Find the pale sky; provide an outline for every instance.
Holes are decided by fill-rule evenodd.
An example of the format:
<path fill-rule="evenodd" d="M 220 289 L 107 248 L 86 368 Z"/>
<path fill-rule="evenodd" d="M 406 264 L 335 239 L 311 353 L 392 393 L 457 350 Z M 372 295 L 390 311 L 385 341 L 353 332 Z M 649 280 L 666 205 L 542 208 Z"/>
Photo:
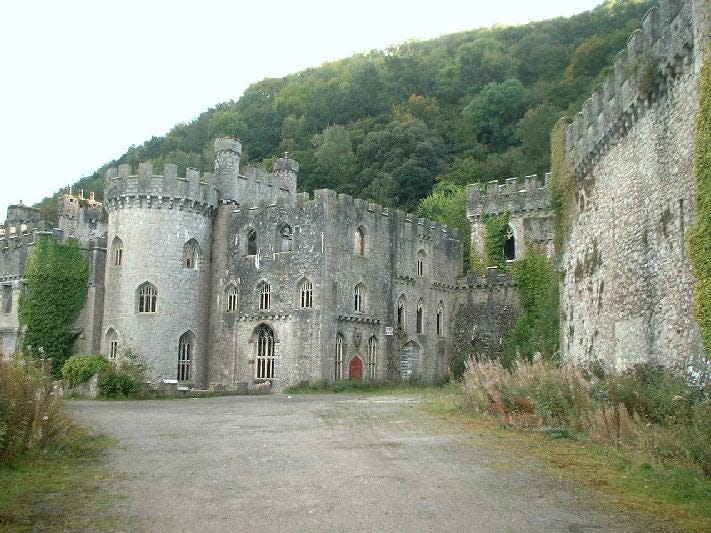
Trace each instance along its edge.
<path fill-rule="evenodd" d="M 0 151 L 2 163 L 0 182 L 0 222 L 4 220 L 7 206 L 20 201 L 31 205 L 124 153 L 129 146 L 163 134 L 178 122 L 187 122 L 217 103 L 238 98 L 250 84 L 266 77 L 279 77 L 328 61 L 402 42 L 498 24 L 515 24 L 578 13 L 592 8 L 602 0 L 514 0 L 482 1 L 440 0 L 435 2 L 368 0 L 345 3 L 312 0 L 292 1 L 198 1 L 8 0 L 0 3 Z"/>

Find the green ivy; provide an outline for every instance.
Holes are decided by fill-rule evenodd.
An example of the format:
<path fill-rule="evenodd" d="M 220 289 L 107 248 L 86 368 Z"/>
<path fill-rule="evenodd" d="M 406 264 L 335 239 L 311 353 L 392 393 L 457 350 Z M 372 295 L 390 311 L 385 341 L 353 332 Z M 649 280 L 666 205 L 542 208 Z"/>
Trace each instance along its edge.
<path fill-rule="evenodd" d="M 498 266 L 505 270 L 507 266 L 504 251 L 505 234 L 509 223 L 510 217 L 508 212 L 496 215 L 490 214 L 485 214 L 482 218 L 485 228 L 485 250 L 487 266 Z"/>
<path fill-rule="evenodd" d="M 527 248 L 525 256 L 513 263 L 512 272 L 515 285 L 521 304 L 522 309 L 514 327 L 507 336 L 502 363 L 506 367 L 510 368 L 518 355 L 531 361 L 534 354 L 539 353 L 546 359 L 554 359 L 558 357 L 559 339 L 559 286 L 556 272 L 546 255 L 545 250 L 538 246 L 532 245 Z"/>
<path fill-rule="evenodd" d="M 700 86 L 700 107 L 697 117 L 696 126 L 695 171 L 697 183 L 697 206 L 696 221 L 690 232 L 689 239 L 689 254 L 697 279 L 695 291 L 695 302 L 694 315 L 700 327 L 706 354 L 711 354 L 711 56 L 706 61 L 701 73 Z"/>
<path fill-rule="evenodd" d="M 99 355 L 75 355 L 68 358 L 62 368 L 62 376 L 64 380 L 69 387 L 73 387 L 86 382 L 94 375 L 108 370 L 109 366 L 108 361 Z"/>
<path fill-rule="evenodd" d="M 73 326 L 86 300 L 88 277 L 88 264 L 77 243 L 73 240 L 61 245 L 53 236 L 42 235 L 37 238 L 27 263 L 25 274 L 26 286 L 21 295 L 19 305 L 19 317 L 21 325 L 26 328 L 23 337 L 23 348 L 26 353 L 37 358 L 51 358 L 54 375 L 59 375 L 62 367 L 69 356 L 75 336 Z"/>
<path fill-rule="evenodd" d="M 551 175 L 549 184 L 554 223 L 554 244 L 556 252 L 560 257 L 564 243 L 570 233 L 570 206 L 574 200 L 575 186 L 571 169 L 566 157 L 566 147 L 565 132 L 569 122 L 566 118 L 561 118 L 554 127 L 551 133 Z"/>

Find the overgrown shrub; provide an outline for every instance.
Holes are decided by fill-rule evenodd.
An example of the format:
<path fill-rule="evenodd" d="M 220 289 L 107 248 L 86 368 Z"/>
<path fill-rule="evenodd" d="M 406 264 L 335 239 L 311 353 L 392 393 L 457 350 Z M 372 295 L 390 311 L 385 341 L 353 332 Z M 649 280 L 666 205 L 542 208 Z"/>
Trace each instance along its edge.
<path fill-rule="evenodd" d="M 71 425 L 63 413 L 60 399 L 51 395 L 51 383 L 40 363 L 23 361 L 12 362 L 0 361 L 0 463 L 7 462 L 27 451 L 45 449 L 62 441 L 66 436 Z"/>
<path fill-rule="evenodd" d="M 119 355 L 116 362 L 111 363 L 98 382 L 99 391 L 101 395 L 110 398 L 120 396 L 129 396 L 140 392 L 142 384 L 146 381 L 146 376 L 148 367 L 144 360 L 132 348 L 126 348 Z"/>
<path fill-rule="evenodd" d="M 465 375 L 464 388 L 469 404 L 479 413 L 495 417 L 507 425 L 546 430 L 554 429 L 559 434 L 584 436 L 600 442 L 641 447 L 661 460 L 672 458 L 692 462 L 706 474 L 711 476 L 711 407 L 699 388 L 687 384 L 683 375 L 658 365 L 638 365 L 624 372 L 603 372 L 598 365 L 589 369 L 568 365 L 559 365 L 539 359 L 532 362 L 518 360 L 510 371 L 498 362 L 471 359 Z"/>
<path fill-rule="evenodd" d="M 70 357 L 66 362 L 62 368 L 62 376 L 69 387 L 74 387 L 89 380 L 93 376 L 107 370 L 109 366 L 108 361 L 99 355 L 76 355 Z"/>

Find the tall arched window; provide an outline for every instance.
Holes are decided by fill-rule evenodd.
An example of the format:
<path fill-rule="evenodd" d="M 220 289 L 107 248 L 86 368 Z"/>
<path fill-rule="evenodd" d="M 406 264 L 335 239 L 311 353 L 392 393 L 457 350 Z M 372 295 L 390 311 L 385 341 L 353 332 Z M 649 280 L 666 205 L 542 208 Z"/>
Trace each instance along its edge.
<path fill-rule="evenodd" d="M 290 226 L 286 224 L 279 228 L 277 237 L 278 251 L 283 252 L 287 252 L 292 250 L 292 230 Z"/>
<path fill-rule="evenodd" d="M 367 370 L 367 376 L 369 380 L 376 380 L 377 350 L 377 341 L 374 336 L 369 338 L 368 345 Z"/>
<path fill-rule="evenodd" d="M 259 285 L 259 310 L 269 310 L 271 305 L 271 288 L 269 284 L 264 282 Z"/>
<path fill-rule="evenodd" d="M 256 373 L 256 379 L 273 379 L 275 375 L 275 361 L 274 334 L 272 329 L 264 323 L 257 327 L 255 331 L 257 342 Z"/>
<path fill-rule="evenodd" d="M 362 283 L 357 285 L 354 289 L 354 310 L 358 312 L 364 312 L 365 288 Z"/>
<path fill-rule="evenodd" d="M 179 339 L 178 354 L 178 362 L 177 377 L 178 381 L 187 381 L 191 379 L 191 365 L 193 356 L 195 341 L 193 333 L 189 331 L 183 334 Z"/>
<path fill-rule="evenodd" d="M 364 227 L 360 226 L 355 230 L 354 239 L 354 252 L 356 255 L 365 256 L 365 232 Z"/>
<path fill-rule="evenodd" d="M 509 226 L 508 226 L 505 233 L 504 240 L 504 255 L 506 260 L 516 260 L 516 254 L 515 239 L 513 229 Z"/>
<path fill-rule="evenodd" d="M 199 254 L 199 245 L 195 239 L 191 239 L 184 245 L 183 256 L 183 267 L 189 269 L 197 270 L 197 265 Z"/>
<path fill-rule="evenodd" d="M 257 233 L 255 229 L 251 229 L 247 234 L 247 255 L 257 255 Z"/>
<path fill-rule="evenodd" d="M 157 299 L 158 293 L 156 288 L 151 283 L 147 282 L 139 286 L 137 293 L 138 293 L 138 313 L 155 313 L 157 309 Z"/>
<path fill-rule="evenodd" d="M 417 312 L 416 323 L 417 333 L 423 333 L 423 303 L 421 299 L 418 303 L 417 308 Z"/>
<path fill-rule="evenodd" d="M 423 250 L 419 250 L 417 254 L 417 275 L 420 276 L 424 276 L 425 274 L 425 266 L 426 254 Z"/>
<path fill-rule="evenodd" d="M 112 242 L 112 258 L 114 266 L 121 266 L 123 257 L 123 244 L 121 239 L 117 235 Z"/>
<path fill-rule="evenodd" d="M 442 336 L 444 333 L 444 307 L 442 302 L 440 302 L 437 309 L 436 324 L 436 334 Z"/>
<path fill-rule="evenodd" d="M 405 298 L 403 294 L 399 300 L 398 304 L 397 313 L 397 328 L 404 331 L 405 327 L 406 310 L 405 303 Z"/>
<path fill-rule="evenodd" d="M 336 340 L 336 346 L 335 353 L 334 366 L 335 372 L 334 377 L 336 381 L 342 380 L 344 372 L 343 370 L 344 358 L 344 340 L 342 335 L 338 333 Z"/>
<path fill-rule="evenodd" d="M 118 354 L 118 336 L 116 332 L 113 328 L 110 328 L 106 335 L 106 345 L 108 349 L 108 359 L 111 361 L 115 360 Z"/>
<path fill-rule="evenodd" d="M 237 291 L 237 287 L 234 285 L 229 285 L 227 292 L 227 312 L 233 312 L 237 310 L 237 302 L 238 302 L 237 298 L 238 296 Z"/>
<path fill-rule="evenodd" d="M 313 287 L 311 282 L 307 278 L 301 282 L 299 290 L 300 302 L 300 308 L 313 308 Z"/>

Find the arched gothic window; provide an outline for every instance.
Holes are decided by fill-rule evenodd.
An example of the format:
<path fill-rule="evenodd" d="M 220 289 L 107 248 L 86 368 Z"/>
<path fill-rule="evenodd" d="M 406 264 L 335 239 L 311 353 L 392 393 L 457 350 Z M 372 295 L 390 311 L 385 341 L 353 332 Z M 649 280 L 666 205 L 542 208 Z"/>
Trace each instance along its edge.
<path fill-rule="evenodd" d="M 397 328 L 404 331 L 405 329 L 406 309 L 405 304 L 405 300 L 404 295 L 399 298 L 397 313 Z"/>
<path fill-rule="evenodd" d="M 506 260 L 516 260 L 516 253 L 515 238 L 513 230 L 510 225 L 508 226 L 505 233 L 504 240 L 504 255 Z"/>
<path fill-rule="evenodd" d="M 106 335 L 106 345 L 108 349 L 108 359 L 111 361 L 115 360 L 118 354 L 118 336 L 116 332 L 113 328 L 110 328 Z"/>
<path fill-rule="evenodd" d="M 442 302 L 440 302 L 437 309 L 436 324 L 436 333 L 441 336 L 444 335 L 444 307 Z"/>
<path fill-rule="evenodd" d="M 199 254 L 199 245 L 195 239 L 191 239 L 184 245 L 183 256 L 183 267 L 189 269 L 197 270 L 197 265 Z"/>
<path fill-rule="evenodd" d="M 300 308 L 313 308 L 313 287 L 311 282 L 307 279 L 304 279 L 300 285 L 299 293 L 300 299 Z"/>
<path fill-rule="evenodd" d="M 117 235 L 112 242 L 112 258 L 114 266 L 121 266 L 123 257 L 123 244 L 121 239 Z"/>
<path fill-rule="evenodd" d="M 417 275 L 420 276 L 424 276 L 425 274 L 425 266 L 426 254 L 423 250 L 419 250 L 417 254 Z"/>
<path fill-rule="evenodd" d="M 334 377 L 336 381 L 342 380 L 344 372 L 344 340 L 342 335 L 338 334 L 336 339 L 336 343 L 334 364 L 335 372 Z"/>
<path fill-rule="evenodd" d="M 416 323 L 417 333 L 423 333 L 423 303 L 421 299 L 418 303 L 417 308 L 417 312 Z"/>
<path fill-rule="evenodd" d="M 374 336 L 369 339 L 368 344 L 367 372 L 367 376 L 369 380 L 376 380 L 377 350 L 377 341 Z"/>
<path fill-rule="evenodd" d="M 195 341 L 193 333 L 189 331 L 183 334 L 179 339 L 178 354 L 178 362 L 177 377 L 178 381 L 187 381 L 191 379 L 191 365 L 193 356 Z"/>
<path fill-rule="evenodd" d="M 288 225 L 284 225 L 278 232 L 278 239 L 279 251 L 284 252 L 292 251 L 292 228 Z"/>
<path fill-rule="evenodd" d="M 247 235 L 247 255 L 257 255 L 257 233 L 255 229 L 250 229 Z"/>
<path fill-rule="evenodd" d="M 354 310 L 358 312 L 364 312 L 365 288 L 362 283 L 357 285 L 354 289 Z"/>
<path fill-rule="evenodd" d="M 259 285 L 259 310 L 269 310 L 271 305 L 271 288 L 269 284 L 265 282 Z"/>
<path fill-rule="evenodd" d="M 237 288 L 235 285 L 229 285 L 227 292 L 227 312 L 233 312 L 237 310 L 238 297 Z"/>
<path fill-rule="evenodd" d="M 256 328 L 255 332 L 257 340 L 256 375 L 256 379 L 273 379 L 275 374 L 275 359 L 274 336 L 273 330 L 265 324 L 261 324 Z"/>
<path fill-rule="evenodd" d="M 360 226 L 355 230 L 354 239 L 354 252 L 356 255 L 365 256 L 365 232 L 364 227 Z"/>
<path fill-rule="evenodd" d="M 157 309 L 157 301 L 158 291 L 151 283 L 147 282 L 139 286 L 137 293 L 138 293 L 138 313 L 155 313 Z"/>

